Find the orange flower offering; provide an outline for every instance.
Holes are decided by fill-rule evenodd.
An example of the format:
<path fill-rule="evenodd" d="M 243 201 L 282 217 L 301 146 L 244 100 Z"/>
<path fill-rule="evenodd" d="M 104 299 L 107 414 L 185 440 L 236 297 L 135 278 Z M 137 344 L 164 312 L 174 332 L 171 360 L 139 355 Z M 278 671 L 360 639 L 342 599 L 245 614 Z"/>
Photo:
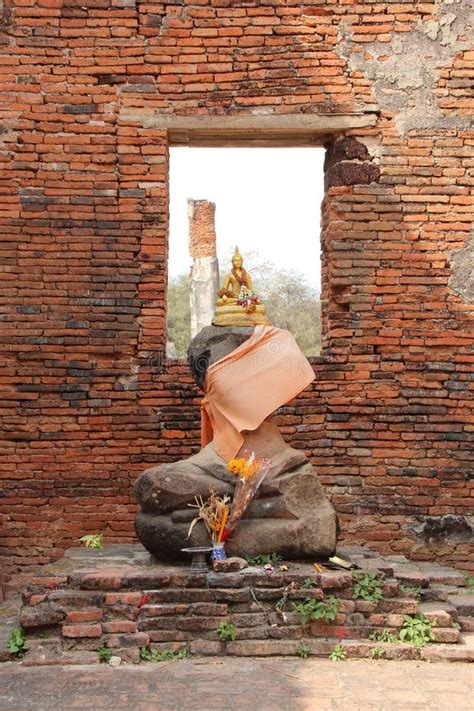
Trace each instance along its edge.
<path fill-rule="evenodd" d="M 256 455 L 255 451 L 244 450 L 243 457 L 232 459 L 228 462 L 228 470 L 238 477 L 233 499 L 231 512 L 228 520 L 221 535 L 221 540 L 225 541 L 235 528 L 255 496 L 260 485 L 271 467 L 271 460 Z"/>
<path fill-rule="evenodd" d="M 271 467 L 271 460 L 258 456 L 252 451 L 244 450 L 244 456 L 229 460 L 227 470 L 238 477 L 236 485 L 231 508 L 229 506 L 230 500 L 228 496 L 219 496 L 211 490 L 209 498 L 205 501 L 200 497 L 195 497 L 195 504 L 188 505 L 197 509 L 197 515 L 191 523 L 188 533 L 188 539 L 198 520 L 203 522 L 213 543 L 224 543 L 235 528 L 255 496 L 260 485 Z"/>
<path fill-rule="evenodd" d="M 258 471 L 259 465 L 256 461 L 251 462 L 244 457 L 236 459 L 231 459 L 227 465 L 229 472 L 238 476 L 243 479 L 251 477 Z"/>

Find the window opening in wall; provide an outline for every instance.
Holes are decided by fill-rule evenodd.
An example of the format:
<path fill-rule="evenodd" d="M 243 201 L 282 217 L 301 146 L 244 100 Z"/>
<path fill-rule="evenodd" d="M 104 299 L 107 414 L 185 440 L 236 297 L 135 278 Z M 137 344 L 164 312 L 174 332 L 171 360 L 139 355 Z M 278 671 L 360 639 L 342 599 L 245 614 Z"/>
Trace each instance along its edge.
<path fill-rule="evenodd" d="M 200 290 L 214 289 L 219 271 L 219 289 L 230 269 L 232 256 L 237 244 L 244 261 L 244 266 L 251 275 L 254 289 L 263 302 L 273 325 L 290 330 L 306 356 L 319 355 L 321 340 L 320 286 L 320 207 L 324 192 L 323 177 L 324 148 L 320 147 L 267 148 L 175 147 L 170 149 L 170 219 L 169 240 L 167 350 L 168 357 L 184 358 L 192 335 L 210 322 L 212 315 L 205 299 L 200 299 Z"/>

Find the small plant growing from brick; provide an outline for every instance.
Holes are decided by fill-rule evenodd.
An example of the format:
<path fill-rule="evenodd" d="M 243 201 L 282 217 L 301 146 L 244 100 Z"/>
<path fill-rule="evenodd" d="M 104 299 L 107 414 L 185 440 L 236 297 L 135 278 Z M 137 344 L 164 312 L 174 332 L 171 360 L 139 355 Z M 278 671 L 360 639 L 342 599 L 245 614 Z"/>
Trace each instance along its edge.
<path fill-rule="evenodd" d="M 309 657 L 310 655 L 310 651 L 309 647 L 305 644 L 301 642 L 297 648 L 296 652 L 299 657 L 305 659 Z"/>
<path fill-rule="evenodd" d="M 436 634 L 432 631 L 437 621 L 433 620 L 429 620 L 422 614 L 420 613 L 413 616 L 404 615 L 404 622 L 399 634 L 400 641 L 409 643 L 419 649 L 423 648 L 428 642 L 436 640 Z"/>
<path fill-rule="evenodd" d="M 362 599 L 371 602 L 377 602 L 383 599 L 383 594 L 381 581 L 377 575 L 369 572 L 365 573 L 357 571 L 353 571 L 352 575 L 353 581 L 353 599 Z"/>
<path fill-rule="evenodd" d="M 254 565 L 270 565 L 275 566 L 283 561 L 282 557 L 277 554 L 273 552 L 269 554 L 260 554 L 254 557 L 246 556 L 246 559 L 249 565 L 253 566 Z"/>
<path fill-rule="evenodd" d="M 301 587 L 305 589 L 312 589 L 318 586 L 318 581 L 314 579 L 310 578 L 306 578 L 301 584 Z"/>
<path fill-rule="evenodd" d="M 369 639 L 373 641 L 380 642 L 396 644 L 399 640 L 389 629 L 383 628 L 380 632 L 374 631 L 369 635 Z"/>
<path fill-rule="evenodd" d="M 79 540 L 85 547 L 93 549 L 101 549 L 103 546 L 103 536 L 100 534 L 90 534 L 82 536 Z"/>
<path fill-rule="evenodd" d="M 383 658 L 386 654 L 386 650 L 383 648 L 378 646 L 374 646 L 370 651 L 371 657 L 374 659 L 378 659 Z"/>
<path fill-rule="evenodd" d="M 347 657 L 347 651 L 343 648 L 341 644 L 338 644 L 330 654 L 328 658 L 332 661 L 338 661 L 345 660 Z"/>
<path fill-rule="evenodd" d="M 152 662 L 162 662 L 183 659 L 191 657 L 191 653 L 187 649 L 171 650 L 164 650 L 160 651 L 156 649 L 151 649 L 147 647 L 142 647 L 140 650 L 140 659 Z"/>
<path fill-rule="evenodd" d="M 418 587 L 409 586 L 404 584 L 400 584 L 399 589 L 401 593 L 415 599 L 417 602 L 421 602 L 422 596 L 421 589 Z"/>
<path fill-rule="evenodd" d="M 234 642 L 237 637 L 238 631 L 236 626 L 232 623 L 223 623 L 225 622 L 219 624 L 217 631 L 218 636 L 221 641 L 225 642 L 230 640 Z"/>
<path fill-rule="evenodd" d="M 324 600 L 320 601 L 312 598 L 307 598 L 300 603 L 293 603 L 292 609 L 300 615 L 300 621 L 302 625 L 306 625 L 310 620 L 313 621 L 323 620 L 326 624 L 333 621 L 337 618 L 338 604 L 338 600 L 335 596 L 331 596 Z"/>
<path fill-rule="evenodd" d="M 23 657 L 27 650 L 28 646 L 26 639 L 25 633 L 21 627 L 17 627 L 12 631 L 9 639 L 7 645 L 8 652 L 13 655 L 19 658 Z"/>
<path fill-rule="evenodd" d="M 100 664 L 101 663 L 108 663 L 113 655 L 113 654 L 112 650 L 105 645 L 104 645 L 96 649 L 99 659 Z"/>
<path fill-rule="evenodd" d="M 467 587 L 471 589 L 474 589 L 474 576 L 469 575 L 465 575 L 465 582 Z"/>

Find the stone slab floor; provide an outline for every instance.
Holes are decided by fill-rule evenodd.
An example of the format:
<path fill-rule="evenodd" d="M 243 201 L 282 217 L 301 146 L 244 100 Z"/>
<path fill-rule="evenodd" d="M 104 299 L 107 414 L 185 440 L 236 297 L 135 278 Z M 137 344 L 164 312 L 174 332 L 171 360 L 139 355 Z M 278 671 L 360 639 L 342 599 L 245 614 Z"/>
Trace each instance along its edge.
<path fill-rule="evenodd" d="M 65 710 L 96 711 L 220 711 L 228 710 L 283 711 L 387 711 L 471 711 L 474 686 L 474 666 L 466 663 L 431 663 L 414 661 L 350 660 L 336 662 L 318 659 L 299 660 L 273 657 L 262 659 L 218 659 L 214 658 L 172 661 L 168 663 L 129 665 L 113 668 L 106 665 L 63 667 L 25 667 L 12 663 L 4 663 L 0 669 L 0 710 L 5 711 L 61 711 Z"/>

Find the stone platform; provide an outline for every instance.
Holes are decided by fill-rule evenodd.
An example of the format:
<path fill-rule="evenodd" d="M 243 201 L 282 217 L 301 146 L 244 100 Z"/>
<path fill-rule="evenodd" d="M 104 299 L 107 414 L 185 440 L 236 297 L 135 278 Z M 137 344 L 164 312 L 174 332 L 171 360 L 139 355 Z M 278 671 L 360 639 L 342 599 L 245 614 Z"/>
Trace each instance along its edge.
<path fill-rule="evenodd" d="M 185 649 L 190 654 L 251 656 L 294 655 L 304 646 L 311 655 L 325 657 L 340 643 L 350 657 L 370 657 L 377 653 L 387 659 L 446 659 L 456 661 L 474 660 L 474 650 L 471 644 L 474 627 L 474 597 L 466 586 L 464 576 L 454 569 L 427 563 L 412 563 L 402 556 L 380 557 L 369 549 L 358 547 L 344 547 L 337 552 L 360 566 L 361 571 L 383 574 L 383 598 L 376 603 L 353 597 L 353 578 L 350 572 L 323 568 L 319 573 L 310 563 L 287 563 L 268 571 L 259 565 L 230 573 L 191 573 L 188 565 L 170 566 L 154 563 L 143 547 L 113 545 L 98 551 L 76 548 L 70 549 L 62 559 L 43 568 L 23 592 L 20 621 L 27 638 L 29 649 L 22 663 L 27 665 L 98 663 L 98 648 L 109 647 L 122 661 L 140 662 L 140 649 L 164 651 Z M 371 633 L 386 630 L 398 637 L 404 618 L 420 612 L 435 622 L 436 641 L 419 650 L 409 644 L 376 642 L 369 639 Z M 331 596 L 337 597 L 337 618 L 328 624 L 320 621 L 303 624 L 292 604 L 308 600 L 326 600 Z M 220 641 L 217 628 L 223 623 L 235 625 L 237 632 L 235 641 Z"/>

